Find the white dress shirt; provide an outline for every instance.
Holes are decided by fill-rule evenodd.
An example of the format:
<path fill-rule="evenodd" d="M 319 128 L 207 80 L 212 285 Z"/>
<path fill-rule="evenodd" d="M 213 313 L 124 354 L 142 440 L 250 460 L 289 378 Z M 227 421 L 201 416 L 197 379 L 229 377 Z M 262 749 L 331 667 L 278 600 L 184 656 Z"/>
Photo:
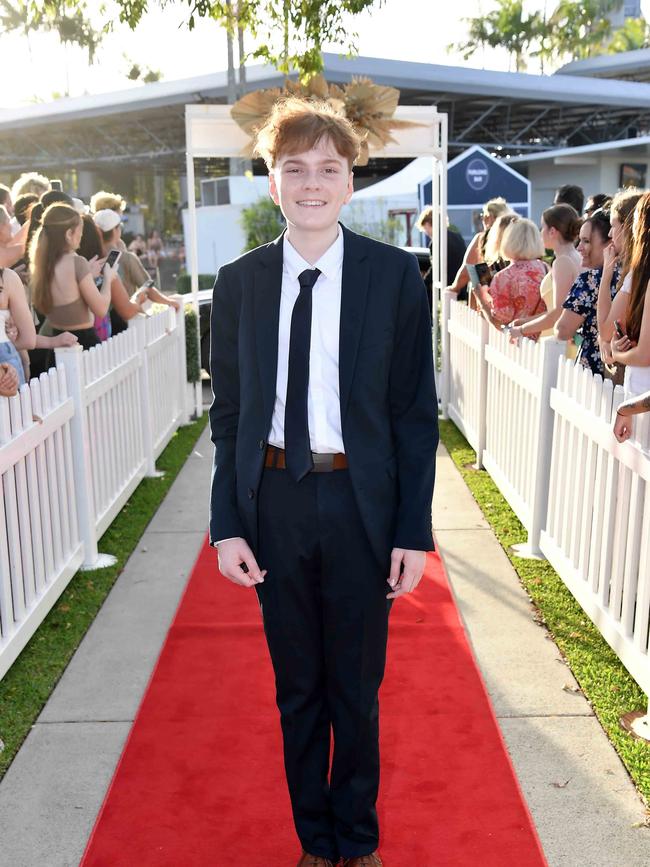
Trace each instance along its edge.
<path fill-rule="evenodd" d="M 339 335 L 344 241 L 340 226 L 337 239 L 313 266 L 305 261 L 290 243 L 285 233 L 283 241 L 283 269 L 278 338 L 278 363 L 276 383 L 276 397 L 268 443 L 284 449 L 284 422 L 288 375 L 288 360 L 292 311 L 300 291 L 298 276 L 304 270 L 318 268 L 321 272 L 312 290 L 312 321 L 310 347 L 310 364 L 308 394 L 308 421 L 312 453 L 344 453 L 340 408 L 339 373 Z M 215 541 L 215 546 L 231 539 Z"/>
<path fill-rule="evenodd" d="M 291 244 L 285 234 L 283 241 L 283 268 L 278 337 L 278 361 L 275 402 L 268 443 L 284 449 L 284 423 L 287 388 L 291 317 L 300 288 L 297 276 L 305 270 L 318 268 L 321 272 L 312 290 L 312 315 L 308 396 L 308 423 L 312 453 L 343 453 L 339 382 L 339 337 L 342 273 L 344 242 L 340 226 L 337 239 L 313 266 L 306 262 Z"/>

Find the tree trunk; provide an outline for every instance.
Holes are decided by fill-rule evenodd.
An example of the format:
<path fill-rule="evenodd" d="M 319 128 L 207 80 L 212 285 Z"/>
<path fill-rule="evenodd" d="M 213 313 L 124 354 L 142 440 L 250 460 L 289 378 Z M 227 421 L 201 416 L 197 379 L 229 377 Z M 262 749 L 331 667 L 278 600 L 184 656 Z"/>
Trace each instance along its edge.
<path fill-rule="evenodd" d="M 239 61 L 238 74 L 238 97 L 243 96 L 246 91 L 246 77 L 245 54 L 245 46 L 244 42 L 245 34 L 244 27 L 238 24 L 238 57 Z M 238 162 L 239 174 L 245 175 L 252 172 L 252 161 L 247 159 L 240 159 Z"/>
<path fill-rule="evenodd" d="M 234 19 L 231 0 L 226 0 L 226 4 L 229 12 L 229 26 L 226 31 L 227 39 L 227 58 L 228 62 L 227 79 L 227 101 L 229 105 L 233 105 L 237 100 L 237 84 L 235 67 L 234 62 Z M 233 157 L 229 159 L 229 176 L 237 176 L 243 174 L 242 162 L 239 158 Z"/>

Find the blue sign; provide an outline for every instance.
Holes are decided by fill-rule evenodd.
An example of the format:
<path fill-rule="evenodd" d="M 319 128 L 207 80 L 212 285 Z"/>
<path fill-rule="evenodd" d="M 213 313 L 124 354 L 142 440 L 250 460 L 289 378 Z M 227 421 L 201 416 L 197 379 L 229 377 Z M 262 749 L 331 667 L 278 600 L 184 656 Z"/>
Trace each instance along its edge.
<path fill-rule="evenodd" d="M 510 203 L 529 203 L 529 191 L 526 179 L 507 166 L 504 160 L 497 159 L 479 147 L 473 146 L 465 154 L 453 161 L 448 170 L 448 205 L 478 209 L 488 200 L 495 197 L 503 197 Z M 422 205 L 431 204 L 432 190 L 431 180 L 419 185 L 419 193 Z"/>
<path fill-rule="evenodd" d="M 465 172 L 467 183 L 471 189 L 478 191 L 483 190 L 488 184 L 490 177 L 490 172 L 487 164 L 483 159 L 475 158 L 468 162 Z"/>

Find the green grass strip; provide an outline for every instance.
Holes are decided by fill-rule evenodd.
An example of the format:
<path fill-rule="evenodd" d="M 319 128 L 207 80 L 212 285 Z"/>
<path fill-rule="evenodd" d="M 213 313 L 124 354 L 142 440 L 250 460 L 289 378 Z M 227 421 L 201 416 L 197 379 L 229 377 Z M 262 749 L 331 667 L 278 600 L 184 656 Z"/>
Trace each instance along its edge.
<path fill-rule="evenodd" d="M 77 572 L 19 657 L 0 683 L 0 739 L 5 743 L 0 755 L 0 780 L 6 771 L 56 685 L 119 575 L 205 427 L 209 416 L 205 412 L 200 419 L 178 430 L 157 461 L 157 468 L 166 474 L 160 478 L 145 478 L 101 539 L 99 545 L 100 552 L 117 556 L 117 564 L 105 569 L 89 572 Z"/>
<path fill-rule="evenodd" d="M 527 533 L 487 472 L 472 469 L 477 456 L 452 422 L 444 421 L 440 423 L 441 439 L 515 569 L 523 585 L 539 612 L 537 619 L 545 625 L 569 666 L 593 710 L 630 774 L 646 803 L 650 803 L 650 744 L 633 738 L 621 729 L 618 718 L 632 710 L 648 710 L 647 698 L 548 562 L 523 559 L 511 552 L 511 546 L 527 541 Z"/>

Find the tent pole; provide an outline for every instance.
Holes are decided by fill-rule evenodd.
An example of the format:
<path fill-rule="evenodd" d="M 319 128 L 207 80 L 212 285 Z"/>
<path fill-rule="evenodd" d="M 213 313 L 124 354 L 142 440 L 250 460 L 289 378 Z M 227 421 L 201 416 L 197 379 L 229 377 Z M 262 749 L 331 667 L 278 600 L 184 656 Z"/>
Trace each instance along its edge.
<path fill-rule="evenodd" d="M 187 151 L 186 155 L 189 225 L 189 247 L 192 305 L 196 315 L 197 344 L 200 352 L 200 331 L 198 293 L 198 258 L 196 205 L 195 196 L 195 180 L 191 117 L 186 112 L 186 141 Z M 195 411 L 197 419 L 203 415 L 202 383 L 200 378 L 199 382 L 195 384 Z"/>

